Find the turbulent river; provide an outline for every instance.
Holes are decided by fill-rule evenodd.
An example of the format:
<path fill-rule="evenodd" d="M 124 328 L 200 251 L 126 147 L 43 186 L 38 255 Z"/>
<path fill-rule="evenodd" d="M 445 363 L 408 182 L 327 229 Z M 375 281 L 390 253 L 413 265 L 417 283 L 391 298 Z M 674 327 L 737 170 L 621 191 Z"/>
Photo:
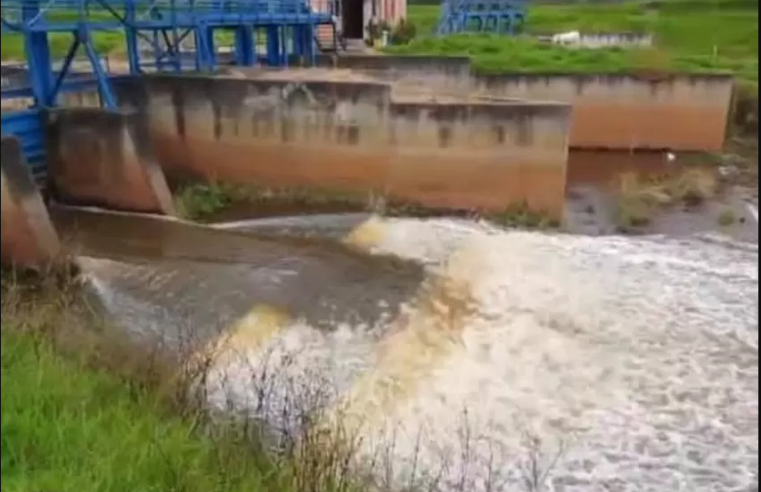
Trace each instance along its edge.
<path fill-rule="evenodd" d="M 591 237 L 503 230 L 489 225 L 448 219 L 385 219 L 356 216 L 251 221 L 187 233 L 177 224 L 171 238 L 154 228 L 132 242 L 161 242 L 149 255 L 143 245 L 115 239 L 108 255 L 80 226 L 81 264 L 106 307 L 127 326 L 176 340 L 190 327 L 204 335 L 204 347 L 218 356 L 208 382 L 210 404 L 224 409 L 254 412 L 267 421 L 275 434 L 292 432 L 304 410 L 320 407 L 324 422 L 338 420 L 362 437 L 359 453 L 376 465 L 376 473 L 399 490 L 414 482 L 441 491 L 743 491 L 758 490 L 758 248 L 716 237 Z M 112 233 L 131 235 L 126 218 Z M 81 224 L 100 219 L 66 219 Z"/>

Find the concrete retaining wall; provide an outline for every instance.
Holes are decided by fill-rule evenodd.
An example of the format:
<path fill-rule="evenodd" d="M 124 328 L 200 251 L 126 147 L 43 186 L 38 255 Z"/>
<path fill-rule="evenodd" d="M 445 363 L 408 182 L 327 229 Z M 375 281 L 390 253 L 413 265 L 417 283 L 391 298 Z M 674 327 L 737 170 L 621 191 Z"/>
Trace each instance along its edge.
<path fill-rule="evenodd" d="M 3 137 L 1 143 L 1 154 L 2 170 L 1 175 L 2 221 L 1 245 L 0 249 L 3 265 L 12 264 L 23 267 L 42 267 L 55 260 L 59 252 L 59 243 L 57 235 L 49 219 L 45 206 L 24 159 L 20 142 L 14 137 Z"/>
<path fill-rule="evenodd" d="M 480 75 L 472 78 L 473 89 L 480 93 L 504 97 L 514 97 L 532 100 L 550 100 L 566 102 L 573 106 L 573 118 L 570 142 L 572 147 L 614 149 L 668 149 L 682 151 L 720 151 L 724 143 L 733 93 L 733 78 L 728 76 L 684 75 L 648 80 L 634 75 L 533 75 L 487 76 Z"/>
<path fill-rule="evenodd" d="M 730 75 L 659 75 L 605 74 L 591 75 L 569 74 L 527 74 L 485 75 L 472 72 L 468 58 L 376 56 L 343 56 L 338 62 L 339 66 L 379 75 L 385 79 L 406 83 L 417 81 L 435 93 L 456 91 L 481 94 L 486 96 L 537 101 L 556 101 L 573 105 L 573 118 L 570 142 L 571 147 L 606 149 L 666 149 L 682 151 L 719 151 L 723 145 L 731 109 L 734 80 Z M 321 60 L 322 64 L 329 65 L 328 60 Z"/>
<path fill-rule="evenodd" d="M 99 109 L 79 108 L 52 111 L 47 114 L 48 178 L 57 199 L 65 203 L 80 205 L 100 206 L 123 211 L 169 214 L 173 213 L 172 198 L 160 168 L 155 161 L 148 134 L 136 115 L 109 112 Z"/>
<path fill-rule="evenodd" d="M 568 74 L 525 74 L 487 75 L 475 73 L 467 57 L 455 57 L 352 55 L 335 59 L 325 56 L 318 57 L 318 66 L 346 68 L 374 76 L 383 81 L 422 87 L 434 94 L 480 94 L 484 96 L 521 100 L 562 102 L 573 106 L 573 113 L 569 145 L 574 148 L 621 150 L 662 150 L 719 152 L 723 147 L 733 107 L 734 78 L 728 75 L 658 75 L 606 74 L 590 75 Z"/>
<path fill-rule="evenodd" d="M 563 207 L 570 107 L 561 104 L 503 103 L 468 101 L 430 103 L 422 99 L 394 100 L 388 84 L 367 82 L 291 82 L 284 80 L 251 80 L 199 77 L 153 77 L 123 83 L 117 88 L 122 102 L 147 116 L 158 158 L 169 176 L 192 175 L 276 187 L 316 187 L 335 191 L 364 192 L 373 190 L 395 198 L 425 206 L 496 211 L 523 200 L 533 208 L 559 218 Z"/>

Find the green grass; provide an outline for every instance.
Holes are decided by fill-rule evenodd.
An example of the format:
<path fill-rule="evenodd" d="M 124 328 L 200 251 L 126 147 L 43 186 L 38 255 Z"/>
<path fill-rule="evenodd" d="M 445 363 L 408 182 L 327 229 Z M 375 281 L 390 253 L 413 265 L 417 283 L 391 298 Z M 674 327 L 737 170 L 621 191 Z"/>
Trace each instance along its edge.
<path fill-rule="evenodd" d="M 307 431 L 284 437 L 292 444 L 276 454 L 267 451 L 260 422 L 228 415 L 223 422 L 210 416 L 203 391 L 191 391 L 191 381 L 203 381 L 213 362 L 193 352 L 168 354 L 154 344 L 137 344 L 97 314 L 70 268 L 53 268 L 45 275 L 20 275 L 3 269 L 2 286 L 1 360 L 3 388 L 1 397 L 2 425 L 1 430 L 2 492 L 351 492 L 364 489 L 345 464 L 351 450 L 340 435 L 331 440 L 316 432 Z"/>
<path fill-rule="evenodd" d="M 120 31 L 100 31 L 94 37 L 94 46 L 97 52 L 101 55 L 115 54 L 125 52 L 124 34 Z M 0 53 L 3 61 L 9 60 L 20 61 L 25 59 L 25 54 L 23 40 L 21 36 L 14 34 L 3 34 L 0 45 Z M 73 39 L 72 35 L 67 33 L 50 33 L 49 38 L 51 53 L 54 59 L 62 59 L 68 53 Z M 83 56 L 84 52 L 80 47 L 79 55 Z"/>
<path fill-rule="evenodd" d="M 533 34 L 547 34 L 572 30 L 587 32 L 623 32 L 652 33 L 656 40 L 656 48 L 643 50 L 606 49 L 590 50 L 575 50 L 543 45 L 529 39 L 518 39 L 494 35 L 461 35 L 439 38 L 423 35 L 432 32 L 439 18 L 439 7 L 431 5 L 412 5 L 408 6 L 409 20 L 415 23 L 421 36 L 408 45 L 389 47 L 388 52 L 400 54 L 425 54 L 445 56 L 471 56 L 477 69 L 492 73 L 515 71 L 530 72 L 553 71 L 585 72 L 598 71 L 622 71 L 642 69 L 674 70 L 690 72 L 730 71 L 746 82 L 756 84 L 758 79 L 758 3 L 734 0 L 709 0 L 688 2 L 672 0 L 664 3 L 657 13 L 647 11 L 640 2 L 627 2 L 619 4 L 603 4 L 534 5 L 528 12 L 527 31 Z"/>
<path fill-rule="evenodd" d="M 121 381 L 60 356 L 46 340 L 30 334 L 17 331 L 4 319 L 2 325 L 2 488 L 4 492 L 57 491 L 98 492 L 164 492 L 265 491 L 266 477 L 251 461 L 246 462 L 220 450 L 217 444 L 194 433 L 188 422 L 167 416 L 151 396 L 133 392 Z"/>

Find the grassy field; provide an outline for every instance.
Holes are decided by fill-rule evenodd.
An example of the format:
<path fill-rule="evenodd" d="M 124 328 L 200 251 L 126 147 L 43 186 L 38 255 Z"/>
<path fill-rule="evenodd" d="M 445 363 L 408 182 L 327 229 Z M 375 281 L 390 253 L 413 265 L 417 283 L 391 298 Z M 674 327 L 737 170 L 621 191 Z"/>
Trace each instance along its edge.
<path fill-rule="evenodd" d="M 758 4 L 733 0 L 709 0 L 688 2 L 673 0 L 663 4 L 658 11 L 647 10 L 641 2 L 626 2 L 618 4 L 589 4 L 537 5 L 529 10 L 526 30 L 533 34 L 546 34 L 576 30 L 584 32 L 620 32 L 653 33 L 657 48 L 642 50 L 605 49 L 593 50 L 573 50 L 540 44 L 532 40 L 490 35 L 461 35 L 439 38 L 425 35 L 432 32 L 439 17 L 439 7 L 434 5 L 410 5 L 408 19 L 417 26 L 418 37 L 408 45 L 391 47 L 390 52 L 402 54 L 471 55 L 477 68 L 494 73 L 509 71 L 620 71 L 636 69 L 678 70 L 691 72 L 730 71 L 745 81 L 755 84 L 758 79 Z"/>
<path fill-rule="evenodd" d="M 574 30 L 589 32 L 634 32 L 655 34 L 657 48 L 644 50 L 600 49 L 596 50 L 572 50 L 540 44 L 533 40 L 491 35 L 464 35 L 436 38 L 431 35 L 439 17 L 440 7 L 436 5 L 409 5 L 408 19 L 417 26 L 418 37 L 408 45 L 389 47 L 388 52 L 402 54 L 467 55 L 472 57 L 477 68 L 490 73 L 513 71 L 566 71 L 575 72 L 636 70 L 641 69 L 672 70 L 693 72 L 726 71 L 734 73 L 749 85 L 756 86 L 758 79 L 758 4 L 747 0 L 665 0 L 656 10 L 645 8 L 643 2 L 592 4 L 533 5 L 528 13 L 527 33 L 544 34 Z M 102 54 L 124 52 L 121 32 L 97 33 L 95 43 Z M 1 47 L 3 59 L 23 59 L 23 46 L 18 36 L 3 35 Z M 66 52 L 70 37 L 64 34 L 53 35 L 51 43 L 54 53 L 60 57 Z"/>
<path fill-rule="evenodd" d="M 193 405 L 183 404 L 169 391 L 176 371 L 167 372 L 144 352 L 131 350 L 128 344 L 110 337 L 105 329 L 72 327 L 74 307 L 57 294 L 35 295 L 23 300 L 4 285 L 3 292 L 1 355 L 3 381 L 1 447 L 3 492 L 61 491 L 100 492 L 345 492 L 348 486 L 330 486 L 310 473 L 311 468 L 295 466 L 291 459 L 276 459 L 264 453 L 251 432 L 242 432 L 240 427 L 215 427 L 215 432 L 200 432 L 208 428 L 203 413 Z"/>

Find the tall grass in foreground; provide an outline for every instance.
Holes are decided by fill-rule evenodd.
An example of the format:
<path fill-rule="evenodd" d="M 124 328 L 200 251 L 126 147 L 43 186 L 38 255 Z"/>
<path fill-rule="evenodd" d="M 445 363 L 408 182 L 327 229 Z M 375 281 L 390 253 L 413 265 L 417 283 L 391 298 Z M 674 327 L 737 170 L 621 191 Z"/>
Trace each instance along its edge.
<path fill-rule="evenodd" d="M 330 465 L 318 460 L 322 469 L 298 467 L 290 456 L 278 457 L 266 453 L 253 429 L 245 425 L 211 424 L 210 417 L 192 397 L 187 380 L 172 361 L 155 350 L 131 344 L 112 329 L 100 323 L 68 279 L 61 285 L 26 286 L 4 278 L 2 296 L 2 491 L 154 492 L 339 492 L 351 490 L 347 477 L 329 478 Z"/>

